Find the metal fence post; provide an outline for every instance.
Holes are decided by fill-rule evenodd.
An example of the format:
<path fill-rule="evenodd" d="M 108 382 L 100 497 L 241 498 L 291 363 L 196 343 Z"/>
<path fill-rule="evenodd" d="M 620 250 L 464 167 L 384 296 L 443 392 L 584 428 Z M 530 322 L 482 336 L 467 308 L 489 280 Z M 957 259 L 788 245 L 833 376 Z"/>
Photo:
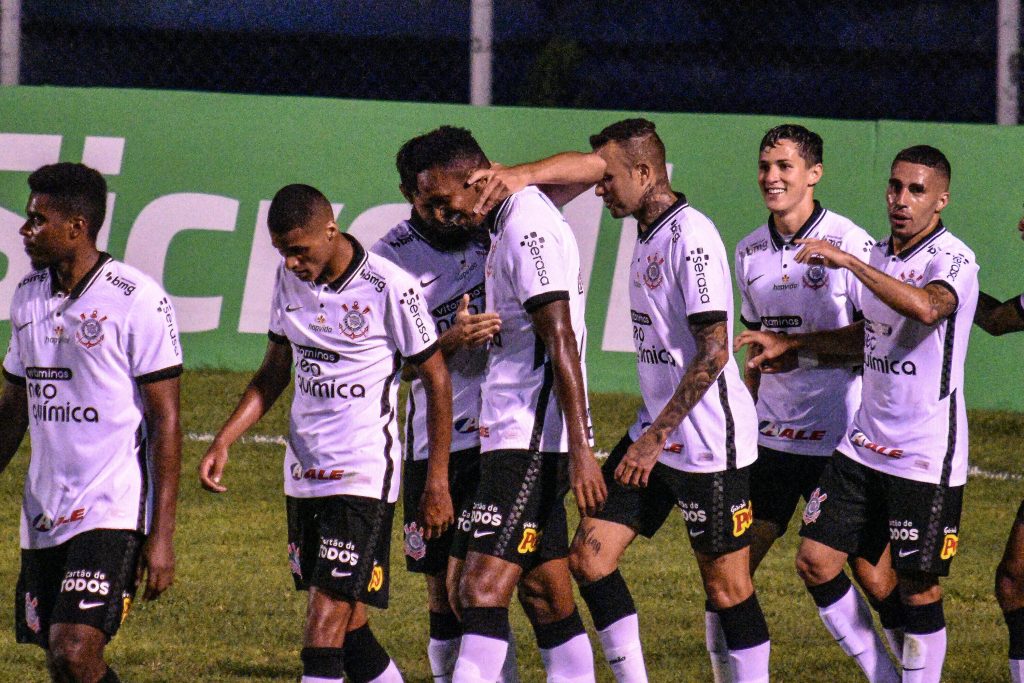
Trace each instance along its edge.
<path fill-rule="evenodd" d="M 492 57 L 493 5 L 492 0 L 472 0 L 471 5 L 470 78 L 470 104 L 480 106 L 491 105 L 492 95 Z"/>
<path fill-rule="evenodd" d="M 1014 125 L 1018 124 L 1019 96 L 1020 0 L 998 0 L 997 36 L 997 121 L 998 125 Z"/>

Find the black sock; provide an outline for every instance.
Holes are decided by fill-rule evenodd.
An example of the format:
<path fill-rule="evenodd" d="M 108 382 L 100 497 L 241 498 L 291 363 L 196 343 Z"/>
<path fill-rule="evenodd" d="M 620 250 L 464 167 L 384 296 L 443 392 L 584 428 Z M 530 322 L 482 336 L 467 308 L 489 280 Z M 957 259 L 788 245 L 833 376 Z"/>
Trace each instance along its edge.
<path fill-rule="evenodd" d="M 899 596 L 899 592 L 898 588 L 894 588 L 887 597 L 880 601 L 869 596 L 868 600 L 871 605 L 878 613 L 880 622 L 883 628 L 891 630 L 901 629 L 906 626 L 906 620 L 902 603 Z"/>
<path fill-rule="evenodd" d="M 578 611 L 574 609 L 573 613 L 565 618 L 553 623 L 533 626 L 537 643 L 540 649 L 551 649 L 562 645 L 578 635 L 586 633 L 584 626 Z"/>
<path fill-rule="evenodd" d="M 625 617 L 636 614 L 636 610 L 634 602 L 628 587 L 617 568 L 615 571 L 599 580 L 589 584 L 579 586 L 580 594 L 589 610 L 597 630 L 603 630 L 613 623 Z"/>
<path fill-rule="evenodd" d="M 325 678 L 341 679 L 344 675 L 343 660 L 343 648 L 328 648 L 304 647 L 300 654 L 303 664 L 303 675 Z"/>
<path fill-rule="evenodd" d="M 923 635 L 937 632 L 945 628 L 943 602 L 941 599 L 933 603 L 918 606 L 904 605 L 904 612 L 906 616 L 906 633 Z"/>
<path fill-rule="evenodd" d="M 825 608 L 835 603 L 845 595 L 852 585 L 849 579 L 842 570 L 834 578 L 822 584 L 815 586 L 807 586 L 807 589 L 815 603 L 820 608 Z"/>
<path fill-rule="evenodd" d="M 1009 631 L 1009 659 L 1024 659 L 1024 608 L 1019 608 L 1003 614 Z"/>
<path fill-rule="evenodd" d="M 368 622 L 361 627 L 346 633 L 343 662 L 344 670 L 348 680 L 352 683 L 366 683 L 378 677 L 386 670 L 390 663 L 390 657 L 375 637 Z"/>
<path fill-rule="evenodd" d="M 732 607 L 717 609 L 718 614 L 729 650 L 741 650 L 757 646 L 769 641 L 769 634 L 766 622 L 755 592 L 746 600 Z"/>
<path fill-rule="evenodd" d="M 438 613 L 431 611 L 429 614 L 429 637 L 435 640 L 443 641 L 458 638 L 463 634 L 463 629 L 462 624 L 453 612 Z"/>
<path fill-rule="evenodd" d="M 496 607 L 465 607 L 462 611 L 464 634 L 475 634 L 495 639 L 509 641 L 509 631 L 508 608 Z"/>

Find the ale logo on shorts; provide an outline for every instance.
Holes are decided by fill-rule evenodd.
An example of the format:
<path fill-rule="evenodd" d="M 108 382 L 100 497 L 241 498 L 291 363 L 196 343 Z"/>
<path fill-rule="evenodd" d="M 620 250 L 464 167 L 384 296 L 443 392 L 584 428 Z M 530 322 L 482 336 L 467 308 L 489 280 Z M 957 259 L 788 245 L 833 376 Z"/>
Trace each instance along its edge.
<path fill-rule="evenodd" d="M 661 285 L 664 279 L 662 268 L 665 259 L 659 255 L 661 254 L 657 252 L 653 255 L 647 256 L 647 265 L 643 273 L 643 279 L 646 286 L 652 290 Z"/>
<path fill-rule="evenodd" d="M 427 547 L 422 532 L 417 523 L 414 521 L 409 524 L 403 526 L 404 534 L 404 551 L 406 555 L 414 560 L 419 560 L 425 557 L 427 551 Z"/>
<path fill-rule="evenodd" d="M 518 546 L 518 552 L 521 554 L 536 552 L 537 548 L 537 545 L 540 535 L 535 528 L 525 528 L 522 537 Z"/>
<path fill-rule="evenodd" d="M 300 559 L 300 548 L 298 544 L 294 543 L 289 543 L 287 548 L 288 554 L 288 559 L 291 572 L 296 576 L 302 579 L 302 573 Z"/>
<path fill-rule="evenodd" d="M 822 493 L 820 487 L 817 487 L 812 493 L 805 507 L 802 517 L 803 523 L 807 525 L 814 523 L 819 518 L 821 511 L 821 505 L 828 497 L 828 493 Z"/>
<path fill-rule="evenodd" d="M 748 501 L 745 504 L 732 506 L 733 531 L 732 532 L 734 537 L 741 537 L 751 525 L 753 520 L 752 502 Z"/>
<path fill-rule="evenodd" d="M 91 348 L 101 343 L 104 339 L 104 335 L 102 323 L 107 319 L 107 316 L 100 317 L 98 310 L 94 309 L 91 314 L 87 315 L 83 313 L 79 315 L 81 320 L 76 336 L 77 341 L 85 348 Z"/>
<path fill-rule="evenodd" d="M 940 558 L 943 560 L 948 560 L 957 554 L 958 546 L 958 536 L 955 528 L 946 527 L 942 548 L 940 552 Z"/>
<path fill-rule="evenodd" d="M 341 332 L 352 340 L 366 336 L 369 329 L 369 323 L 366 316 L 371 310 L 368 306 L 360 308 L 358 302 L 354 301 L 351 306 L 342 303 L 342 308 L 344 312 L 340 325 Z"/>
<path fill-rule="evenodd" d="M 368 592 L 374 592 L 378 591 L 383 587 L 384 579 L 384 572 L 382 567 L 375 562 L 373 566 L 369 583 L 367 588 Z"/>
<path fill-rule="evenodd" d="M 30 592 L 25 592 L 25 621 L 28 628 L 37 634 L 41 632 L 41 623 L 38 614 L 38 598 L 34 598 Z"/>

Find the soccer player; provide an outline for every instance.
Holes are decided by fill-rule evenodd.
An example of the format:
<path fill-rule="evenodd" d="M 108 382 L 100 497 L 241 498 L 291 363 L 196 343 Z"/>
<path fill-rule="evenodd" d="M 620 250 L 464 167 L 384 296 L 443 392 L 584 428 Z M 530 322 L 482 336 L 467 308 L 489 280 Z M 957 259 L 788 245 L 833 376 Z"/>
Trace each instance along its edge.
<path fill-rule="evenodd" d="M 267 216 L 272 243 L 284 258 L 277 272 L 267 351 L 262 364 L 199 465 L 201 484 L 213 493 L 226 491 L 221 481 L 230 446 L 270 408 L 290 381 L 294 363 L 296 385 L 284 462 L 288 528 L 288 559 L 297 590 L 309 590 L 302 653 L 304 683 L 325 683 L 346 678 L 356 683 L 402 681 L 398 669 L 373 636 L 366 621 L 365 605 L 386 608 L 388 602 L 390 533 L 399 480 L 395 427 L 398 378 L 403 362 L 414 366 L 424 387 L 430 480 L 446 482 L 451 420 L 451 384 L 418 284 L 389 261 L 364 250 L 357 240 L 339 231 L 326 197 L 308 185 L 288 185 L 276 193 Z M 426 540 L 442 534 L 454 518 L 446 486 L 426 489 L 417 521 Z"/>
<path fill-rule="evenodd" d="M 1021 683 L 1024 679 L 1024 502 L 1022 502 L 1011 530 L 1003 556 L 996 572 L 995 593 L 1009 630 L 1009 664 L 1013 683 Z M 984 292 L 980 292 L 974 323 L 990 334 L 997 336 L 1012 332 L 1024 331 L 1024 294 L 1001 303 Z M 1024 217 L 1017 226 L 1024 238 Z"/>
<path fill-rule="evenodd" d="M 566 153 L 494 174 L 489 195 L 528 183 L 594 184 L 613 217 L 634 216 L 640 226 L 631 263 L 630 305 L 639 379 L 645 406 L 635 423 L 611 453 L 602 470 L 610 492 L 603 511 L 581 520 L 572 545 L 571 568 L 596 625 L 606 658 L 618 681 L 646 681 L 636 610 L 628 587 L 619 571 L 619 560 L 638 534 L 653 537 L 675 505 L 681 508 L 707 596 L 706 619 L 716 633 L 720 622 L 727 645 L 727 667 L 736 682 L 767 681 L 770 644 L 767 627 L 750 578 L 748 529 L 752 520 L 749 492 L 749 467 L 756 458 L 757 425 L 753 403 L 730 352 L 732 297 L 731 278 L 725 249 L 715 225 L 669 186 L 664 146 L 651 121 L 630 118 L 611 125 L 590 138 L 593 154 Z M 720 662 L 712 642 L 707 641 L 713 662 Z"/>
<path fill-rule="evenodd" d="M 902 149 L 892 163 L 886 196 L 891 236 L 872 247 L 869 264 L 823 239 L 800 239 L 796 261 L 805 265 L 818 260 L 836 274 L 847 270 L 859 281 L 850 294 L 865 319 L 837 330 L 792 334 L 745 331 L 735 344 L 760 344 L 764 349 L 747 361 L 750 366 L 763 367 L 793 354 L 807 364 L 821 361 L 821 355 L 863 356 L 864 373 L 861 403 L 804 511 L 797 570 L 813 594 L 838 597 L 849 590 L 842 568 L 851 553 L 872 561 L 889 541 L 906 622 L 902 661 L 904 682 L 939 681 L 946 651 L 946 634 L 939 577 L 947 575 L 958 544 L 963 489 L 967 471 L 967 421 L 962 389 L 968 338 L 978 296 L 978 267 L 973 252 L 944 226 L 940 214 L 949 202 L 950 164 L 940 150 L 924 145 Z"/>
<path fill-rule="evenodd" d="M 6 383 L 0 401 L 0 471 L 7 466 L 28 429 L 32 446 L 21 517 L 21 570 L 16 591 L 16 636 L 19 643 L 33 643 L 44 648 L 52 681 L 79 683 L 116 682 L 119 676 L 104 662 L 104 649 L 127 615 L 143 570 L 147 572 L 144 599 L 155 599 L 172 584 L 175 566 L 173 544 L 181 451 L 179 392 L 182 356 L 173 308 L 160 286 L 143 273 L 97 250 L 96 239 L 106 214 L 107 186 L 99 172 L 80 164 L 62 163 L 41 167 L 30 176 L 27 219 L 20 231 L 34 270 L 17 285 L 11 308 L 12 337 L 2 368 Z"/>
<path fill-rule="evenodd" d="M 532 187 L 509 197 L 487 217 L 474 211 L 482 184 L 467 184 L 467 178 L 476 170 L 490 168 L 490 162 L 468 131 L 442 145 L 443 131 L 426 134 L 438 138 L 417 177 L 420 198 L 437 222 L 471 229 L 486 223 L 491 232 L 491 245 L 485 264 L 486 310 L 499 314 L 502 332 L 492 340 L 482 392 L 479 433 L 481 444 L 480 482 L 471 508 L 465 561 L 454 566 L 449 575 L 449 594 L 462 618 L 463 634 L 453 679 L 458 683 L 496 680 L 508 647 L 508 606 L 516 586 L 522 604 L 534 628 L 549 681 L 579 682 L 594 681 L 592 650 L 573 599 L 567 563 L 568 541 L 563 497 L 571 486 L 582 514 L 593 514 L 604 501 L 605 487 L 591 449 L 584 360 L 585 344 L 584 304 L 577 244 L 568 225 L 547 197 Z"/>
<path fill-rule="evenodd" d="M 425 310 L 429 311 L 438 334 L 438 342 L 451 376 L 453 404 L 452 442 L 447 481 L 430 481 L 424 385 L 414 377 L 406 406 L 404 473 L 404 549 L 408 570 L 425 575 L 430 627 L 427 653 L 434 681 L 450 682 L 462 634 L 462 624 L 451 609 L 446 586 L 446 573 L 455 530 L 453 525 L 440 536 L 426 541 L 416 517 L 427 486 L 445 487 L 449 489 L 457 519 L 468 528 L 473 498 L 479 478 L 480 442 L 479 438 L 480 388 L 487 362 L 486 344 L 500 331 L 500 320 L 496 313 L 485 313 L 484 267 L 490 239 L 485 225 L 471 228 L 436 221 L 422 199 L 418 177 L 437 145 L 457 144 L 470 136 L 465 130 L 444 126 L 432 134 L 415 137 L 401 146 L 396 159 L 402 193 L 412 206 L 411 218 L 396 225 L 372 247 L 371 251 L 391 261 L 418 281 L 423 290 Z M 501 678 L 509 683 L 517 679 L 514 646 L 510 646 Z M 465 547 L 455 553 L 464 560 Z"/>
<path fill-rule="evenodd" d="M 761 141 L 758 165 L 758 184 L 770 215 L 768 221 L 741 240 L 735 250 L 736 277 L 741 297 L 741 320 L 748 329 L 799 333 L 847 326 L 857 318 L 849 293 L 856 281 L 849 271 L 830 272 L 821 262 L 799 263 L 793 258 L 799 249 L 793 239 L 822 238 L 864 261 L 876 241 L 851 221 L 822 207 L 814 198 L 814 190 L 822 175 L 822 137 L 802 126 L 786 124 L 770 129 Z M 754 571 L 776 539 L 784 534 L 800 498 L 810 501 L 824 467 L 845 432 L 860 401 L 860 370 L 848 363 L 837 367 L 807 367 L 762 377 L 758 367 L 746 367 L 745 380 L 756 402 L 759 421 L 758 458 L 751 470 L 751 498 L 755 515 L 751 530 L 751 566 Z M 873 628 L 870 613 L 856 589 L 846 579 L 844 592 L 811 590 L 824 623 L 846 653 L 854 658 L 871 681 L 896 681 L 898 674 Z M 849 558 L 855 574 L 880 612 L 886 633 L 892 633 L 894 652 L 900 652 L 902 610 L 888 554 L 884 552 L 879 568 L 860 558 Z"/>

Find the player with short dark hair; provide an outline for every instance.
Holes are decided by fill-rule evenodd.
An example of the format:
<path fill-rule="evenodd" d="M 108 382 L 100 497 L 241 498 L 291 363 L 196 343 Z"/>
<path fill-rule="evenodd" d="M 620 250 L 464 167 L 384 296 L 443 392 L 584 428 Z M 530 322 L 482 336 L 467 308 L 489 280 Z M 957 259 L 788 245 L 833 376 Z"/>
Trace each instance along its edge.
<path fill-rule="evenodd" d="M 768 629 L 750 578 L 748 529 L 752 519 L 749 493 L 749 466 L 757 458 L 755 408 L 730 352 L 732 290 L 727 255 L 715 225 L 669 185 L 664 146 L 652 121 L 629 119 L 611 125 L 590 138 L 592 154 L 562 153 L 548 159 L 470 178 L 490 178 L 483 203 L 528 183 L 564 183 L 575 188 L 593 185 L 614 218 L 633 216 L 640 226 L 631 262 L 630 307 L 643 407 L 635 423 L 614 449 L 602 469 L 610 493 L 603 510 L 581 520 L 572 545 L 571 568 L 597 627 L 604 653 L 618 681 L 647 681 L 636 611 L 628 586 L 618 570 L 621 556 L 638 534 L 653 536 L 676 505 L 682 510 L 707 595 L 706 619 L 720 620 L 728 645 L 728 667 L 737 682 L 768 681 Z"/>
<path fill-rule="evenodd" d="M 174 312 L 166 293 L 145 274 L 96 249 L 96 238 L 105 216 L 106 184 L 99 172 L 80 164 L 62 163 L 42 167 L 30 176 L 26 223 L 19 229 L 34 270 L 18 284 L 11 305 L 12 336 L 2 369 L 7 382 L 0 398 L 0 470 L 6 468 L 27 431 L 31 433 L 32 455 L 25 484 L 21 523 L 21 570 L 16 591 L 16 633 L 18 642 L 37 644 L 46 650 L 48 668 L 54 682 L 111 683 L 120 679 L 104 660 L 104 648 L 126 617 L 138 585 L 137 567 L 148 572 L 144 598 L 153 600 L 171 585 L 175 568 L 173 544 L 180 463 L 179 381 L 183 360 Z"/>
<path fill-rule="evenodd" d="M 1013 683 L 1021 683 L 1024 679 L 1024 501 L 1019 507 L 1004 552 L 996 571 L 995 594 L 1009 630 L 1009 665 Z M 1024 294 L 1001 302 L 985 292 L 980 292 L 974 322 L 991 335 L 998 336 L 1013 332 L 1024 331 Z M 1017 225 L 1024 239 L 1024 217 Z"/>
<path fill-rule="evenodd" d="M 820 206 L 813 193 L 823 174 L 821 137 L 801 125 L 785 124 L 769 129 L 759 144 L 758 185 L 770 214 L 767 222 L 739 241 L 735 251 L 736 278 L 741 297 L 741 322 L 749 329 L 800 333 L 845 326 L 858 318 L 849 293 L 856 284 L 850 271 L 830 272 L 821 262 L 800 263 L 793 259 L 799 248 L 793 241 L 805 238 L 825 239 L 864 261 L 876 241 L 852 221 Z M 846 430 L 860 401 L 860 368 L 841 360 L 837 365 L 795 368 L 787 373 L 762 375 L 757 367 L 746 367 L 745 380 L 755 399 L 759 418 L 758 457 L 751 470 L 751 495 L 755 519 L 751 527 L 751 567 L 754 572 L 776 539 L 783 535 L 801 497 L 812 502 L 820 475 Z M 871 623 L 870 611 L 858 591 L 846 580 L 847 591 L 824 595 L 811 591 L 825 625 L 846 653 L 853 657 L 871 681 L 895 681 L 899 677 Z M 862 558 L 850 557 L 851 569 L 879 610 L 886 633 L 901 639 L 902 614 L 894 574 L 886 552 L 877 568 Z M 718 638 L 714 632 L 706 634 L 711 641 Z M 902 650 L 896 640 L 893 651 Z"/>
<path fill-rule="evenodd" d="M 863 359 L 864 372 L 861 402 L 804 512 L 797 570 L 814 596 L 833 602 L 849 589 L 842 568 L 851 553 L 872 561 L 890 544 L 906 621 L 902 660 L 904 682 L 939 681 L 945 656 L 946 634 L 939 577 L 947 575 L 959 541 L 959 525 L 968 454 L 966 409 L 962 393 L 967 344 L 978 297 L 977 265 L 973 252 L 945 228 L 940 215 L 949 202 L 950 164 L 943 154 L 934 147 L 914 146 L 899 152 L 892 163 L 886 196 L 891 236 L 873 246 L 868 264 L 825 240 L 810 238 L 794 241 L 803 246 L 794 258 L 802 264 L 818 261 L 833 271 L 847 270 L 858 280 L 850 295 L 865 319 L 835 330 L 785 335 L 747 330 L 737 338 L 736 345 L 759 344 L 763 350 L 748 360 L 748 365 L 769 373 L 794 356 L 812 365 L 826 355 Z"/>
<path fill-rule="evenodd" d="M 284 259 L 277 271 L 267 350 L 263 363 L 200 463 L 200 483 L 211 492 L 225 492 L 221 479 L 231 445 L 264 415 L 290 382 L 293 363 L 296 385 L 284 462 L 284 475 L 288 523 L 288 559 L 297 590 L 309 590 L 302 654 L 304 683 L 324 683 L 346 679 L 358 683 L 393 683 L 402 680 L 397 667 L 373 636 L 366 620 L 365 605 L 387 608 L 389 589 L 389 554 L 392 519 L 399 486 L 398 442 L 395 430 L 398 375 L 404 362 L 414 366 L 425 388 L 429 457 L 440 476 L 447 477 L 451 419 L 451 384 L 417 285 L 407 274 L 376 254 L 368 254 L 356 239 L 339 231 L 328 199 L 308 185 L 288 185 L 276 193 L 267 216 L 272 242 Z M 454 519 L 446 487 L 425 495 L 417 521 L 427 539 L 442 534 Z"/>

